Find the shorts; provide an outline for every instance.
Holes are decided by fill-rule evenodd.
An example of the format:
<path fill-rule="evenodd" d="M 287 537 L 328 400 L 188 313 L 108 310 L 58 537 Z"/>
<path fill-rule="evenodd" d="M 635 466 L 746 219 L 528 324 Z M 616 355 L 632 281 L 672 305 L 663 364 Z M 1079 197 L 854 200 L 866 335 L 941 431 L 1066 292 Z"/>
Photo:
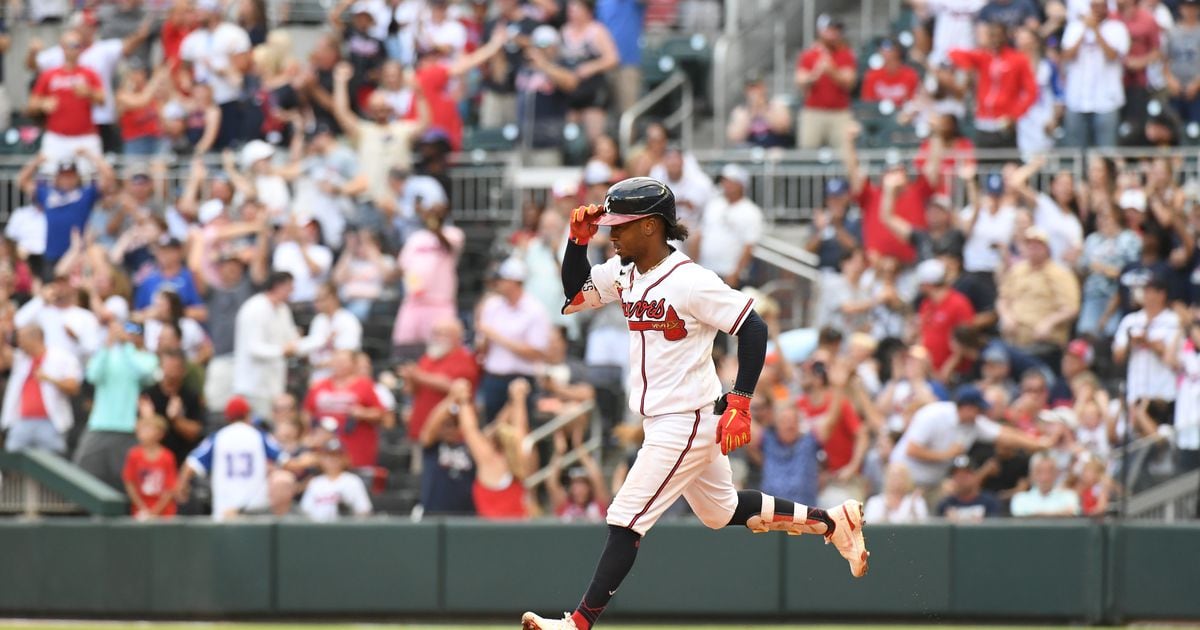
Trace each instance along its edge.
<path fill-rule="evenodd" d="M 722 454 L 716 440 L 716 429 L 719 418 L 710 406 L 690 413 L 668 414 L 644 419 L 645 439 L 629 472 L 607 513 L 607 524 L 631 529 L 643 536 L 678 498 L 683 496 L 695 514 L 707 527 L 718 529 L 729 524 L 738 503 L 737 491 L 733 483 L 729 458 Z"/>

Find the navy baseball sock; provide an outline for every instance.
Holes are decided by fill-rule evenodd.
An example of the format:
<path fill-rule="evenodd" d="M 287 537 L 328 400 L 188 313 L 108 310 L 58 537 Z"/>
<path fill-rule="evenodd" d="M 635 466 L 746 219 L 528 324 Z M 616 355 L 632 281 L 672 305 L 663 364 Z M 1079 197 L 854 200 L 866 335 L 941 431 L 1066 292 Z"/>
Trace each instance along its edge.
<path fill-rule="evenodd" d="M 634 564 L 640 543 L 641 536 L 632 530 L 627 528 L 609 525 L 609 533 L 604 550 L 598 562 L 592 581 L 578 607 L 572 616 L 578 630 L 589 630 L 604 610 Z"/>
<path fill-rule="evenodd" d="M 750 518 L 761 515 L 762 510 L 763 494 L 755 490 L 743 490 L 738 492 L 738 503 L 728 526 L 745 526 Z M 807 507 L 806 520 L 826 523 L 828 533 L 832 533 L 835 527 L 835 523 L 822 508 Z M 774 497 L 774 514 L 778 516 L 785 516 L 790 517 L 795 515 L 796 504 L 792 501 Z"/>

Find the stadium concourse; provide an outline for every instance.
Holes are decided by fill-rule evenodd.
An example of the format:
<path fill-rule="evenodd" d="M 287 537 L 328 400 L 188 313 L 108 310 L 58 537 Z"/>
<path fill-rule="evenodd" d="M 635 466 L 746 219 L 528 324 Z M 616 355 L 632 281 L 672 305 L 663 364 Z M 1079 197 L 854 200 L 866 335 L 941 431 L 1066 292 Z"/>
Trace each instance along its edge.
<path fill-rule="evenodd" d="M 811 506 L 863 499 L 872 524 L 1044 516 L 1097 517 L 1117 510 L 1117 498 L 1200 467 L 1200 254 L 1196 144 L 1200 131 L 1200 3 L 1196 0 L 913 0 L 886 27 L 827 13 L 781 30 L 795 65 L 747 67 L 730 94 L 711 42 L 751 31 L 742 27 L 798 3 L 743 3 L 747 16 L 714 0 L 344 0 L 326 9 L 305 2 L 89 0 L 21 4 L 1 22 L 0 51 L 26 64 L 5 86 L 4 151 L 22 167 L 3 171 L 5 233 L 0 249 L 4 448 L 52 450 L 128 496 L 136 518 L 273 516 L 323 521 L 377 515 L 601 521 L 641 442 L 640 419 L 624 406 L 628 324 L 615 304 L 581 321 L 563 318 L 559 266 L 572 207 L 601 202 L 609 185 L 630 176 L 653 176 L 670 187 L 691 237 L 675 246 L 750 295 L 772 334 L 771 353 L 753 404 L 753 442 L 732 454 L 736 482 Z M 696 92 L 693 116 L 720 136 L 714 148 L 657 107 L 623 118 L 677 63 Z M 575 167 L 546 190 L 507 192 L 526 167 Z M 727 389 L 736 371 L 733 340 L 721 338 L 713 352 Z M 759 244 L 794 235 L 786 265 L 760 255 Z M 593 263 L 613 254 L 603 232 L 589 246 Z M 474 175 L 486 159 L 503 166 L 490 185 Z M 503 466 L 476 480 L 479 458 Z"/>

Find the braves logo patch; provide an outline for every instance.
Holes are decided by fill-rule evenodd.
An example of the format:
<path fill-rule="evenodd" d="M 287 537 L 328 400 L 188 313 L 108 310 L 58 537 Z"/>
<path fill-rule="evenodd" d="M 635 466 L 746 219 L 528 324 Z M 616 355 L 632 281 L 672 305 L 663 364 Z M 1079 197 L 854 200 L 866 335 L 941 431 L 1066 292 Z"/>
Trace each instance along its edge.
<path fill-rule="evenodd" d="M 685 323 L 678 315 L 673 306 L 665 305 L 665 299 L 651 301 L 625 302 L 622 306 L 628 321 L 629 330 L 638 332 L 655 331 L 662 332 L 666 341 L 676 341 L 684 339 L 688 334 Z"/>

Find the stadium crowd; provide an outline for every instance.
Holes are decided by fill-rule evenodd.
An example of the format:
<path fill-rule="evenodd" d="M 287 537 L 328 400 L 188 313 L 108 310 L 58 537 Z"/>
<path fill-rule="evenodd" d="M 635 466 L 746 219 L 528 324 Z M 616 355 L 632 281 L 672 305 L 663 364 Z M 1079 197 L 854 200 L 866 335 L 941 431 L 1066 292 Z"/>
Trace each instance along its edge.
<path fill-rule="evenodd" d="M 115 0 L 69 13 L 57 46 L 23 50 L 36 77 L 26 106 L 40 126 L 40 150 L 16 176 L 27 205 L 11 210 L 0 252 L 0 364 L 7 378 L 0 418 L 7 450 L 41 448 L 60 453 L 130 497 L 135 516 L 301 514 L 318 521 L 363 514 L 399 479 L 419 479 L 419 514 L 599 520 L 637 452 L 640 419 L 626 412 L 622 382 L 630 369 L 624 315 L 616 304 L 585 317 L 563 317 L 558 265 L 572 207 L 602 202 L 607 186 L 627 176 L 648 175 L 667 183 L 693 236 L 676 246 L 735 286 L 751 290 L 763 278 L 752 252 L 770 222 L 753 198 L 750 172 L 728 163 L 715 179 L 657 123 L 646 126 L 637 148 L 622 156 L 610 132 L 615 116 L 640 95 L 643 35 L 712 8 L 705 0 L 341 1 L 305 59 L 296 57 L 286 28 L 273 28 L 261 1 L 179 0 L 160 15 L 136 0 Z M 794 93 L 772 97 L 756 77 L 726 123 L 730 144 L 833 149 L 845 168 L 825 185 L 805 246 L 820 262 L 811 330 L 783 331 L 781 306 L 761 292 L 756 306 L 773 333 L 773 349 L 754 401 L 754 441 L 734 456 L 738 481 L 812 506 L 863 498 L 870 522 L 1105 514 L 1118 492 L 1116 448 L 1144 437 L 1155 442 L 1157 471 L 1200 467 L 1200 325 L 1192 318 L 1200 287 L 1196 176 L 1171 157 L 1118 161 L 1100 154 L 1117 145 L 1179 146 L 1200 117 L 1200 1 L 914 0 L 907 36 L 862 43 L 872 61 L 861 64 L 837 17 L 820 16 L 817 42 L 797 56 Z M 463 311 L 460 262 L 469 239 L 456 220 L 448 177 L 466 129 L 493 127 L 520 120 L 533 148 L 558 152 L 565 124 L 579 124 L 592 149 L 579 182 L 559 182 L 542 203 L 533 200 L 489 249 L 498 252 L 482 297 Z M 869 177 L 858 153 L 878 130 L 880 112 L 914 135 L 916 159 L 891 161 L 882 177 Z M 587 416 L 564 426 L 543 449 L 524 447 L 530 429 L 591 402 L 601 420 L 603 449 L 589 451 Z M 1058 145 L 1090 150 L 1086 179 L 1063 171 L 1038 188 L 1046 151 Z M 732 379 L 734 355 L 722 339 L 713 352 L 722 374 Z M 184 182 L 167 178 L 167 155 L 188 164 Z M 993 159 L 975 149 L 1016 149 L 1025 159 Z M 527 491 L 523 482 L 546 464 L 546 485 Z M 603 237 L 590 245 L 594 262 L 612 254 Z M 385 341 L 369 334 L 381 316 L 392 333 Z M 196 477 L 210 479 L 207 493 L 191 493 Z M 387 454 L 412 450 L 399 469 Z"/>

